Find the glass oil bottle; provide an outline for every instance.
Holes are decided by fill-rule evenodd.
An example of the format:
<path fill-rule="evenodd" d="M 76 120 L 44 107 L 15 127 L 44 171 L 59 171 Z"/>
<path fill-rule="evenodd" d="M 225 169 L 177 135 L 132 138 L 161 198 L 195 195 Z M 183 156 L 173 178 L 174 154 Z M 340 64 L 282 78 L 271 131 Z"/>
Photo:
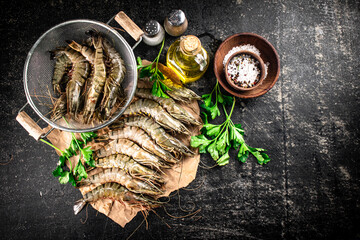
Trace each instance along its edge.
<path fill-rule="evenodd" d="M 179 76 L 183 83 L 189 83 L 197 80 L 203 76 L 207 69 L 209 65 L 209 57 L 205 49 L 201 46 L 201 42 L 197 37 L 192 35 L 187 35 L 189 36 L 184 36 L 177 40 L 169 47 L 166 58 L 166 62 L 167 66 L 174 70 L 178 76 Z"/>

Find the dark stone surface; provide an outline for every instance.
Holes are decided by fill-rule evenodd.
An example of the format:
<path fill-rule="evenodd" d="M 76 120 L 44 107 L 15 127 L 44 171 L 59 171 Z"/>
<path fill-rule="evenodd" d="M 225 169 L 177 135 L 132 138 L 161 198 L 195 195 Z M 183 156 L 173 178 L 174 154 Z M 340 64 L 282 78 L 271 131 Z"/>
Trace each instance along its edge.
<path fill-rule="evenodd" d="M 175 8 L 183 9 L 189 18 L 188 34 L 202 35 L 201 39 L 212 58 L 218 46 L 226 37 L 239 32 L 254 32 L 267 38 L 278 51 L 281 61 L 281 72 L 279 80 L 271 91 L 259 98 L 243 101 L 245 108 L 238 101 L 234 114 L 234 122 L 242 123 L 246 132 L 246 140 L 250 145 L 267 148 L 272 160 L 268 165 L 260 167 L 252 157 L 246 164 L 239 163 L 233 154 L 229 165 L 221 168 L 206 169 L 200 168 L 196 179 L 189 188 L 200 187 L 194 191 L 180 190 L 182 208 L 189 209 L 195 204 L 195 209 L 201 209 L 200 218 L 171 218 L 161 209 L 156 211 L 172 228 L 167 227 L 155 214 L 150 213 L 148 231 L 143 224 L 134 235 L 132 239 L 176 239 L 180 238 L 213 239 L 359 239 L 360 213 L 359 209 L 360 125 L 359 57 L 360 49 L 358 45 L 360 18 L 358 1 L 290 1 L 276 0 L 262 1 L 239 0 L 235 1 L 157 1 L 152 3 L 144 1 L 50 1 L 42 3 L 10 1 L 2 3 L 1 14 L 2 63 L 1 68 L 1 134 L 0 151 L 2 163 L 12 160 L 9 164 L 0 166 L 0 234 L 3 239 L 84 239 L 116 239 L 128 237 L 143 220 L 140 214 L 123 229 L 111 220 L 89 207 L 87 223 L 83 224 L 79 220 L 85 218 L 85 210 L 78 216 L 73 216 L 72 203 L 82 195 L 70 185 L 62 185 L 50 174 L 57 164 L 57 157 L 54 151 L 43 143 L 34 141 L 15 120 L 17 112 L 26 101 L 23 88 L 22 73 L 27 53 L 40 35 L 53 26 L 67 20 L 83 18 L 105 21 L 122 9 L 141 27 L 150 17 L 162 22 L 167 12 Z M 211 66 L 203 79 L 190 86 L 201 95 L 208 92 L 216 81 Z M 153 59 L 158 49 L 142 45 L 134 51 L 137 56 Z M 173 197 L 167 207 L 168 212 L 176 216 L 188 214 L 179 209 L 177 197 Z M 201 157 L 203 164 L 212 165 L 213 161 L 206 154 Z M 176 38 L 167 37 L 166 48 Z"/>

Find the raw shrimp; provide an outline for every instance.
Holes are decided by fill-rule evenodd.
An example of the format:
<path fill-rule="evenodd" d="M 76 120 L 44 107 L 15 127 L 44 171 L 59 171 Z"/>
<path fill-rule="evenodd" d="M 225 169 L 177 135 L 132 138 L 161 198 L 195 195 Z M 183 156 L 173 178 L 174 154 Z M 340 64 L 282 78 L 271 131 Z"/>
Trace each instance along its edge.
<path fill-rule="evenodd" d="M 103 171 L 93 175 L 79 182 L 77 186 L 85 186 L 93 184 L 103 184 L 107 182 L 115 182 L 120 184 L 124 186 L 131 191 L 137 193 L 141 194 L 156 195 L 160 195 L 164 192 L 150 182 L 146 182 L 132 177 L 123 170 L 119 168 L 108 168 Z"/>
<path fill-rule="evenodd" d="M 164 149 L 170 152 L 176 153 L 182 153 L 189 156 L 193 156 L 194 154 L 186 145 L 166 132 L 162 127 L 151 118 L 144 116 L 137 116 L 133 117 L 130 117 L 119 120 L 109 127 L 113 128 L 120 126 L 135 126 L 140 128 L 147 132 L 156 143 Z"/>
<path fill-rule="evenodd" d="M 127 155 L 119 154 L 115 154 L 102 158 L 100 158 L 95 161 L 95 165 L 96 167 L 107 168 L 119 168 L 125 171 L 131 175 L 132 177 L 141 179 L 145 181 L 149 181 L 155 183 L 162 184 L 165 182 L 164 181 L 160 174 L 157 172 L 140 164 Z"/>
<path fill-rule="evenodd" d="M 150 197 L 139 194 L 134 193 L 130 191 L 121 185 L 116 183 L 106 183 L 99 186 L 84 195 L 83 199 L 76 201 L 73 208 L 75 216 L 79 213 L 88 202 L 96 202 L 97 200 L 105 198 L 119 201 L 119 202 L 123 203 L 125 202 L 131 206 L 140 207 L 146 210 L 152 208 L 156 207 L 161 206 L 162 202 L 156 200 Z"/>
<path fill-rule="evenodd" d="M 163 80 L 164 84 L 168 86 L 171 90 L 166 91 L 167 94 L 174 99 L 185 103 L 189 103 L 189 101 L 194 100 L 201 100 L 202 98 L 194 92 L 191 90 L 185 87 L 179 85 L 166 78 L 167 79 Z"/>
<path fill-rule="evenodd" d="M 136 90 L 136 96 L 138 97 L 152 100 L 158 103 L 165 109 L 169 112 L 170 115 L 179 120 L 185 123 L 197 125 L 201 125 L 202 123 L 185 110 L 172 99 L 170 98 L 166 98 L 158 97 L 152 94 L 150 89 L 142 88 Z"/>
<path fill-rule="evenodd" d="M 67 104 L 68 112 L 76 117 L 80 109 L 79 109 L 81 102 L 81 91 L 85 82 L 89 75 L 91 68 L 89 63 L 80 53 L 73 50 L 69 48 L 62 48 L 54 51 L 55 55 L 61 54 L 65 54 L 69 58 L 72 63 L 72 68 L 70 72 L 71 77 L 66 87 Z"/>
<path fill-rule="evenodd" d="M 53 76 L 52 79 L 52 83 L 54 91 L 55 92 L 61 93 L 62 92 L 61 89 L 60 84 L 62 84 L 64 79 L 63 77 L 65 76 L 70 69 L 71 65 L 71 61 L 70 60 L 66 55 L 67 54 L 60 54 L 54 58 L 56 58 L 56 59 Z"/>
<path fill-rule="evenodd" d="M 101 103 L 101 110 L 104 110 L 105 118 L 109 118 L 111 114 L 111 111 L 117 100 L 120 95 L 120 88 L 126 72 L 125 64 L 119 53 L 115 49 L 108 40 L 104 39 L 103 44 L 103 48 L 106 54 L 109 59 L 110 70 L 107 78 L 105 83 L 104 92 L 104 96 Z"/>
<path fill-rule="evenodd" d="M 94 72 L 90 88 L 86 94 L 86 98 L 84 108 L 84 119 L 85 123 L 89 123 L 95 111 L 96 104 L 98 100 L 100 94 L 103 90 L 105 82 L 106 76 L 106 71 L 105 64 L 103 59 L 102 40 L 102 36 L 95 34 L 92 36 L 93 44 L 95 48 L 94 71 Z"/>
<path fill-rule="evenodd" d="M 116 129 L 105 134 L 99 137 L 99 141 L 101 139 L 122 139 L 120 138 L 128 139 L 135 142 L 136 143 L 144 149 L 154 154 L 171 164 L 176 164 L 179 160 L 174 158 L 171 154 L 156 144 L 146 132 L 140 128 L 133 126 L 126 126 L 126 127 L 118 129 Z"/>
<path fill-rule="evenodd" d="M 136 161 L 141 164 L 152 168 L 158 170 L 161 168 L 170 168 L 172 165 L 164 161 L 158 157 L 144 150 L 132 141 L 125 139 L 118 139 L 113 141 L 96 151 L 96 156 L 99 158 L 105 157 L 110 155 L 119 153 L 127 155 L 131 157 Z"/>
<path fill-rule="evenodd" d="M 156 102 L 152 100 L 146 99 L 140 99 L 133 103 L 125 110 L 124 115 L 130 115 L 128 116 L 144 114 L 151 117 L 158 123 L 162 126 L 168 129 L 175 131 L 179 133 L 184 133 L 188 135 L 191 135 L 190 131 L 179 121 L 175 119 L 170 115 Z"/>
<path fill-rule="evenodd" d="M 95 56 L 95 51 L 90 47 L 86 45 L 82 45 L 74 41 L 65 41 L 67 42 L 69 47 L 70 47 L 74 50 L 81 53 L 86 59 L 88 61 L 92 64 L 94 64 Z"/>

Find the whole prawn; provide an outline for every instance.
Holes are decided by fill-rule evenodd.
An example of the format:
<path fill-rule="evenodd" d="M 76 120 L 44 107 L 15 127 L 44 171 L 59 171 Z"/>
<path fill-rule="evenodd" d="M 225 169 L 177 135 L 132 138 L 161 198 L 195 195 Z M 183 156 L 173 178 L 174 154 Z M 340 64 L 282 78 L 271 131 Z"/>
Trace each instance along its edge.
<path fill-rule="evenodd" d="M 164 161 L 160 158 L 142 149 L 142 148 L 132 141 L 127 139 L 119 139 L 112 141 L 103 147 L 96 151 L 96 157 L 100 158 L 119 153 L 127 155 L 131 157 L 136 161 L 141 164 L 152 168 L 158 170 L 161 168 L 170 168 L 172 165 Z"/>
<path fill-rule="evenodd" d="M 57 57 L 58 54 L 65 54 L 70 60 L 72 64 L 72 68 L 70 72 L 71 77 L 67 84 L 66 88 L 67 104 L 68 112 L 72 115 L 76 117 L 78 112 L 81 104 L 81 99 L 80 95 L 84 84 L 89 75 L 91 68 L 89 63 L 80 53 L 73 50 L 74 49 L 66 48 L 61 48 L 54 51 L 54 53 Z"/>
<path fill-rule="evenodd" d="M 132 192 L 127 189 L 123 186 L 119 184 L 112 182 L 108 182 L 97 187 L 91 191 L 85 194 L 83 198 L 75 202 L 75 205 L 73 206 L 74 214 L 77 215 L 89 201 L 91 203 L 103 198 L 110 199 L 120 201 L 121 203 L 125 202 L 131 206 L 135 206 L 140 207 L 146 210 L 156 207 L 161 206 L 162 202 L 156 200 L 151 197 L 138 194 Z"/>
<path fill-rule="evenodd" d="M 106 168 L 119 168 L 125 171 L 129 174 L 134 178 L 138 178 L 144 181 L 149 181 L 155 184 L 161 184 L 165 183 L 161 175 L 157 172 L 140 164 L 127 155 L 121 154 L 113 154 L 115 155 L 110 155 L 106 157 L 97 159 L 95 162 L 95 166 L 97 167 Z"/>
<path fill-rule="evenodd" d="M 142 129 L 149 134 L 152 139 L 161 147 L 166 150 L 175 154 L 182 153 L 189 156 L 193 156 L 194 154 L 186 145 L 174 137 L 169 134 L 157 123 L 151 118 L 144 116 L 137 116 L 133 117 L 129 117 L 119 120 L 110 126 L 111 129 L 114 129 L 118 127 L 127 126 L 133 126 L 138 127 Z"/>
<path fill-rule="evenodd" d="M 102 37 L 97 34 L 92 34 L 92 42 L 95 49 L 94 70 L 93 76 L 90 88 L 87 92 L 85 101 L 84 110 L 84 122 L 89 123 L 95 111 L 95 109 L 100 93 L 102 93 L 104 87 L 106 76 L 106 70 L 104 61 L 103 57 L 102 42 Z"/>
<path fill-rule="evenodd" d="M 152 100 L 146 99 L 140 99 L 133 103 L 125 110 L 124 115 L 132 116 L 133 115 L 142 115 L 140 114 L 146 115 L 151 117 L 158 123 L 162 126 L 170 130 L 180 133 L 184 133 L 188 135 L 191 135 L 190 131 L 179 121 L 175 119 L 170 115 L 156 102 Z"/>
<path fill-rule="evenodd" d="M 135 142 L 136 143 L 144 149 L 154 154 L 171 164 L 176 164 L 179 160 L 175 158 L 168 152 L 155 143 L 151 138 L 145 131 L 140 128 L 133 126 L 126 126 L 123 128 L 121 128 L 113 130 L 105 134 L 101 135 L 98 139 L 98 140 L 111 139 L 119 139 L 121 138 L 128 139 Z"/>
<path fill-rule="evenodd" d="M 193 91 L 192 90 L 185 87 L 181 86 L 166 78 L 167 79 L 163 80 L 164 84 L 168 86 L 171 90 L 167 90 L 166 93 L 171 97 L 176 100 L 186 103 L 189 103 L 189 100 L 201 100 L 202 98 Z"/>
<path fill-rule="evenodd" d="M 105 118 L 109 118 L 111 114 L 111 111 L 117 100 L 120 95 L 120 87 L 126 73 L 125 63 L 124 62 L 120 55 L 111 44 L 108 40 L 104 39 L 103 44 L 103 49 L 109 60 L 110 70 L 107 78 L 105 84 L 104 91 L 104 95 L 101 104 L 101 110 L 104 111 Z"/>
<path fill-rule="evenodd" d="M 189 124 L 200 125 L 203 124 L 199 121 L 192 115 L 185 110 L 179 105 L 171 98 L 166 98 L 158 97 L 154 95 L 151 93 L 151 89 L 143 88 L 138 88 L 136 91 L 135 95 L 138 97 L 152 100 L 158 103 L 165 109 L 166 109 L 169 114 L 175 118 L 183 122 Z"/>
<path fill-rule="evenodd" d="M 95 52 L 91 47 L 86 45 L 82 45 L 73 40 L 68 40 L 70 41 L 65 41 L 67 42 L 69 47 L 78 52 L 82 54 L 86 59 L 88 61 L 93 65 L 94 65 L 95 57 Z"/>
<path fill-rule="evenodd" d="M 139 179 L 136 179 L 132 177 L 123 170 L 119 168 L 108 168 L 81 181 L 78 184 L 79 187 L 94 184 L 103 184 L 107 182 L 115 182 L 120 184 L 124 186 L 131 191 L 135 193 L 153 195 L 160 195 L 164 192 L 150 182 L 146 182 Z"/>

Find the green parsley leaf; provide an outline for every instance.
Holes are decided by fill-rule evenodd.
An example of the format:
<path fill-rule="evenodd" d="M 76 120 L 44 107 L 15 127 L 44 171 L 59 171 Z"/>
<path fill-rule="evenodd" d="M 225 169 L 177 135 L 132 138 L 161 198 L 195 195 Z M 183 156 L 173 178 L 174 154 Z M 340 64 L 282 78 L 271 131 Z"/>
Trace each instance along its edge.
<path fill-rule="evenodd" d="M 89 142 L 96 137 L 97 137 L 97 134 L 93 132 L 84 132 L 86 133 L 82 133 L 80 134 L 82 139 L 83 139 L 85 145 Z"/>
<path fill-rule="evenodd" d="M 173 90 L 167 86 L 161 81 L 165 79 L 165 78 L 162 72 L 158 69 L 158 64 L 162 50 L 163 50 L 164 44 L 165 39 L 164 39 L 161 46 L 160 50 L 157 56 L 152 63 L 146 66 L 143 66 L 139 57 L 137 58 L 138 64 L 138 69 L 141 68 L 140 70 L 139 77 L 141 78 L 146 77 L 150 77 L 150 81 L 152 81 L 153 82 L 152 91 L 151 91 L 154 96 L 165 98 L 169 98 L 169 96 L 164 92 Z M 153 64 L 155 63 L 155 67 L 153 67 L 154 65 Z"/>
<path fill-rule="evenodd" d="M 213 143 L 208 146 L 207 150 L 210 154 L 211 156 L 214 160 L 218 160 L 219 158 L 219 153 L 217 149 L 216 148 L 216 142 L 214 141 Z"/>
<path fill-rule="evenodd" d="M 218 135 L 221 129 L 221 125 L 208 124 L 204 124 L 203 127 L 205 130 L 206 128 L 206 135 L 210 136 L 209 137 Z"/>
<path fill-rule="evenodd" d="M 208 123 L 208 117 L 206 113 L 204 112 L 199 113 L 201 114 L 201 117 L 205 125 L 206 124 Z"/>
<path fill-rule="evenodd" d="M 63 172 L 63 170 L 62 166 L 58 165 L 56 169 L 52 172 L 53 176 L 56 177 L 61 176 Z"/>
<path fill-rule="evenodd" d="M 229 157 L 229 153 L 228 151 L 224 154 L 216 161 L 219 166 L 223 166 L 229 163 L 230 155 Z"/>
<path fill-rule="evenodd" d="M 202 135 L 192 136 L 191 139 L 190 143 L 191 147 L 195 147 L 196 148 L 202 145 L 207 147 L 212 141 L 212 140 L 207 139 L 204 135 L 200 134 Z"/>
<path fill-rule="evenodd" d="M 72 186 L 76 187 L 76 179 L 75 181 L 74 177 L 72 173 L 69 173 L 69 181 L 72 185 Z"/>
<path fill-rule="evenodd" d="M 210 107 L 212 98 L 212 94 L 205 94 L 201 96 L 203 97 L 202 98 L 205 104 L 205 106 Z"/>
<path fill-rule="evenodd" d="M 245 163 L 249 155 L 249 153 L 247 150 L 245 153 L 241 153 L 240 150 L 238 154 L 237 157 L 238 155 L 238 160 L 241 162 Z"/>
<path fill-rule="evenodd" d="M 137 69 L 138 69 L 143 67 L 141 58 L 139 57 L 137 57 L 137 64 L 138 62 Z"/>
<path fill-rule="evenodd" d="M 62 184 L 65 184 L 69 182 L 69 178 L 70 172 L 66 171 L 64 172 L 63 172 L 59 178 L 59 182 Z"/>
<path fill-rule="evenodd" d="M 88 165 L 92 157 L 92 151 L 90 146 L 85 148 L 84 148 L 80 150 L 86 163 L 88 163 Z M 96 166 L 91 166 L 94 167 Z"/>
<path fill-rule="evenodd" d="M 217 105 L 214 105 L 209 107 L 204 104 L 202 104 L 199 106 L 203 108 L 210 113 L 212 119 L 214 119 L 221 114 L 219 109 L 218 109 Z"/>
<path fill-rule="evenodd" d="M 75 174 L 78 178 L 78 181 L 81 181 L 83 178 L 86 179 L 88 175 L 87 174 L 85 168 L 80 159 L 79 158 L 78 164 L 76 166 L 74 170 Z"/>
<path fill-rule="evenodd" d="M 144 67 L 140 70 L 139 77 L 139 78 L 150 77 L 151 73 L 150 74 L 151 69 L 151 65 L 147 65 L 149 66 Z"/>
<path fill-rule="evenodd" d="M 217 81 L 215 86 L 211 93 L 202 95 L 203 102 L 200 106 L 207 112 L 210 113 L 212 120 L 221 114 L 217 104 L 222 104 L 226 119 L 222 124 L 218 125 L 208 123 L 207 114 L 204 112 L 201 113 L 204 124 L 200 135 L 191 137 L 191 146 L 198 148 L 200 153 L 204 153 L 208 152 L 220 167 L 229 163 L 229 152 L 230 148 L 239 149 L 237 157 L 240 162 L 246 162 L 247 159 L 250 153 L 255 156 L 259 164 L 265 164 L 270 161 L 269 156 L 263 151 L 267 150 L 260 148 L 252 148 L 246 145 L 243 135 L 244 135 L 244 131 L 241 126 L 241 124 L 234 124 L 231 119 L 235 104 L 235 97 L 228 96 L 221 93 L 220 87 L 218 81 Z M 232 105 L 230 114 L 228 114 L 225 107 L 227 105 Z M 214 104 L 211 100 L 214 93 L 216 97 L 216 101 Z M 210 139 L 206 138 L 207 135 Z"/>
<path fill-rule="evenodd" d="M 230 96 L 224 95 L 222 93 L 222 96 L 224 100 L 224 105 L 231 106 L 233 103 L 234 99 L 235 98 Z"/>

